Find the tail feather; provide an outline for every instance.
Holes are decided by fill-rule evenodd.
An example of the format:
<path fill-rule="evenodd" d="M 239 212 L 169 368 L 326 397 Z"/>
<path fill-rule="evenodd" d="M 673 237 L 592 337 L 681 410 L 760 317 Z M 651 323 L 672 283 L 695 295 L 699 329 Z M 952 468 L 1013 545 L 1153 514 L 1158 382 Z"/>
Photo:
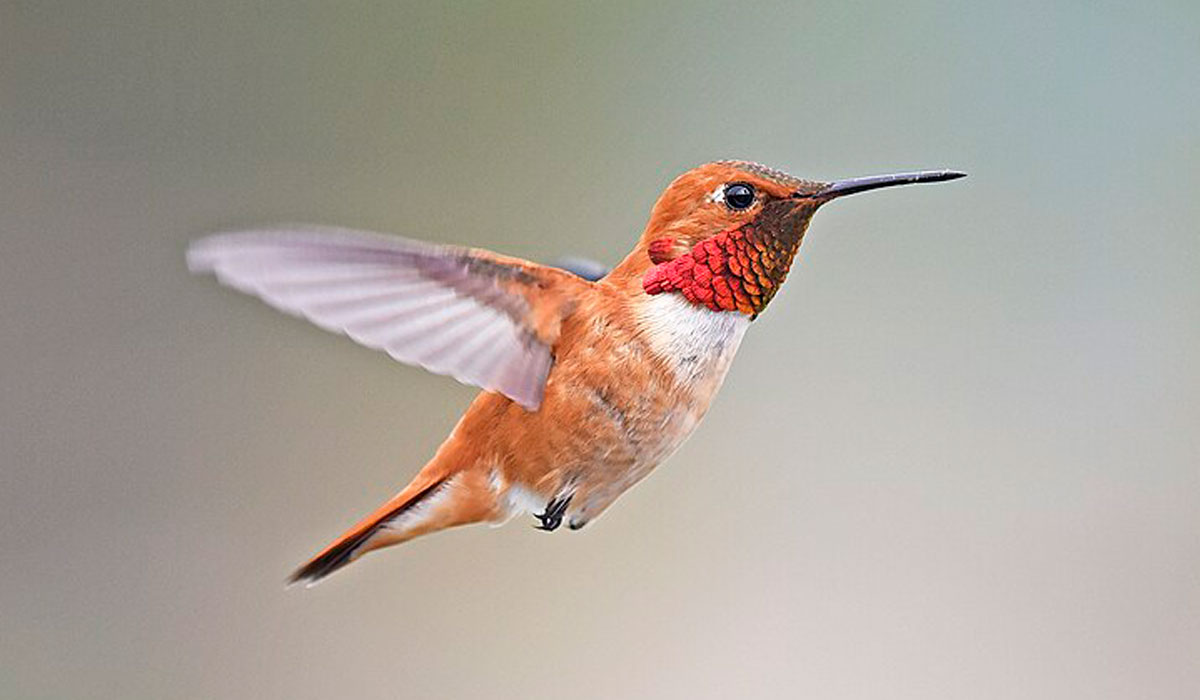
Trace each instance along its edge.
<path fill-rule="evenodd" d="M 384 528 L 406 514 L 411 512 L 447 485 L 448 479 L 442 478 L 415 490 L 410 486 L 365 518 L 305 564 L 292 573 L 288 580 L 289 585 L 302 582 L 311 586 L 350 563 L 369 550 L 364 546 Z"/>

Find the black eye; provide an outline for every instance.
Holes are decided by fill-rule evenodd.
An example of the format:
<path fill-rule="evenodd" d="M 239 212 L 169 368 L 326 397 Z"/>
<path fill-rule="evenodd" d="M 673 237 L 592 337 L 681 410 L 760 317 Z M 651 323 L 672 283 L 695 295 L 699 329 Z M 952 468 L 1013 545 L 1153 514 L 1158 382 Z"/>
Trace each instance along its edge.
<path fill-rule="evenodd" d="M 753 204 L 755 196 L 755 190 L 751 185 L 743 183 L 733 183 L 726 186 L 724 190 L 724 196 L 726 204 L 731 208 L 737 210 L 742 210 L 749 207 Z"/>

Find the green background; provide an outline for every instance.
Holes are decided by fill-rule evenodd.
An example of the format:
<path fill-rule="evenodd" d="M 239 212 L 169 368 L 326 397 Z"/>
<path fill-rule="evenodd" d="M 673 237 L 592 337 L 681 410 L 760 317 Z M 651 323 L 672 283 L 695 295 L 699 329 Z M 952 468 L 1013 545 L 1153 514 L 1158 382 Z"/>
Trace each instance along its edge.
<path fill-rule="evenodd" d="M 643 698 L 751 697 L 890 698 L 1192 698 L 1200 683 L 1200 6 L 1193 2 L 617 3 L 5 2 L 0 10 L 0 697 L 21 698 Z M 914 168 L 955 167 L 972 174 L 958 183 L 874 193 L 836 203 L 817 215 L 790 281 L 752 329 L 707 422 L 674 458 L 584 532 L 534 533 L 527 517 L 499 530 L 463 528 L 370 557 L 314 590 L 283 590 L 286 573 L 405 482 L 441 442 L 475 391 L 326 334 L 185 271 L 186 242 L 214 229 L 282 221 L 318 221 L 475 245 L 543 261 L 572 253 L 614 262 L 633 244 L 658 193 L 681 170 L 717 158 L 750 158 L 817 180 Z"/>

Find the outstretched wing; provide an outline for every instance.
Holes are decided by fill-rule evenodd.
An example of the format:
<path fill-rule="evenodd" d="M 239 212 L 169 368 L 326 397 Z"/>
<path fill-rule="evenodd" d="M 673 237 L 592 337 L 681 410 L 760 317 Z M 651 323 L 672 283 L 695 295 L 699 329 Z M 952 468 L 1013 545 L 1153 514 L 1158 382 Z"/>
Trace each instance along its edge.
<path fill-rule="evenodd" d="M 562 319 L 572 310 L 576 292 L 588 283 L 562 271 L 478 250 L 437 245 L 373 233 L 325 227 L 290 227 L 213 235 L 195 242 L 188 250 L 188 267 L 194 272 L 212 272 L 223 283 L 260 298 L 276 308 L 303 317 L 328 330 L 344 333 L 363 345 L 388 352 L 393 358 L 505 395 L 532 411 L 540 405 Z"/>

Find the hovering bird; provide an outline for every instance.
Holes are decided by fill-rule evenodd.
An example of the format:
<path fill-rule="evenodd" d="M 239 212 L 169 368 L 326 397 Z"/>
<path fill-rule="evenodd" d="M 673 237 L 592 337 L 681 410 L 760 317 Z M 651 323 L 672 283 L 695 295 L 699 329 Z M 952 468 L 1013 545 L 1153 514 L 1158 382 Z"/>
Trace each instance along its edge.
<path fill-rule="evenodd" d="M 786 278 L 810 220 L 820 206 L 845 195 L 896 185 L 953 180 L 966 174 L 948 169 L 857 178 L 828 183 L 806 180 L 751 162 L 721 161 L 696 167 L 675 179 L 656 202 L 640 240 L 623 261 L 600 279 L 477 249 L 430 244 L 393 236 L 334 228 L 289 227 L 220 234 L 194 242 L 187 254 L 193 272 L 212 272 L 222 282 L 395 358 L 483 389 L 433 457 L 404 488 L 293 573 L 290 580 L 313 584 L 369 552 L 449 527 L 480 522 L 501 523 L 521 513 L 533 513 L 541 530 L 581 529 L 676 450 L 704 417 L 751 322 L 765 309 Z"/>

